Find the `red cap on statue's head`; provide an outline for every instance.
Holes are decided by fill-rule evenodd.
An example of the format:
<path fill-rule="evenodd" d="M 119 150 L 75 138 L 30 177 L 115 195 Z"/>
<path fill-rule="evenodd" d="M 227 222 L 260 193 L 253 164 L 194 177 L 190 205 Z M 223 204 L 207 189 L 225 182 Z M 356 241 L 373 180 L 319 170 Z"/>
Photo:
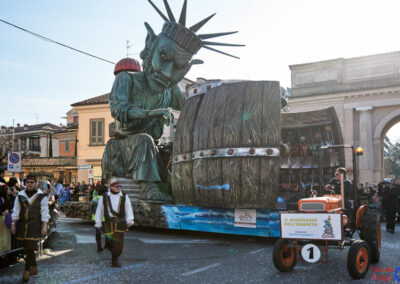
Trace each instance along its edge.
<path fill-rule="evenodd" d="M 140 64 L 136 59 L 130 58 L 127 57 L 119 61 L 115 66 L 114 71 L 114 75 L 116 75 L 121 72 L 125 71 L 138 72 L 142 70 Z"/>

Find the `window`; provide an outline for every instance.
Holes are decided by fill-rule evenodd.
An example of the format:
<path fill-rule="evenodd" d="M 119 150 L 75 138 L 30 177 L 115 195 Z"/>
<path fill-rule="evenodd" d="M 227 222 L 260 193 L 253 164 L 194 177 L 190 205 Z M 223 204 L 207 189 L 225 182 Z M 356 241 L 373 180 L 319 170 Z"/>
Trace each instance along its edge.
<path fill-rule="evenodd" d="M 69 152 L 70 150 L 70 141 L 65 141 L 65 152 Z"/>
<path fill-rule="evenodd" d="M 103 145 L 104 143 L 104 119 L 94 119 L 90 120 L 90 145 Z"/>

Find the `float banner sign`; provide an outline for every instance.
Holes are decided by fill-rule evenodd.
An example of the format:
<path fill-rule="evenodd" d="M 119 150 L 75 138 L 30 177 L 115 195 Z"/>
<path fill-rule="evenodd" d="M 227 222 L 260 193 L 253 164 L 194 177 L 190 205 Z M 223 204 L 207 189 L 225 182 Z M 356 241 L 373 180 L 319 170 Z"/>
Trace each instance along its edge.
<path fill-rule="evenodd" d="M 338 213 L 290 213 L 280 212 L 281 238 L 288 239 L 300 239 L 323 240 L 343 240 L 342 219 L 342 214 Z"/>
<path fill-rule="evenodd" d="M 21 172 L 21 153 L 19 152 L 9 152 L 8 155 L 8 162 L 7 171 L 10 172 Z"/>
<path fill-rule="evenodd" d="M 241 227 L 252 228 L 256 228 L 256 209 L 235 209 L 235 227 Z"/>

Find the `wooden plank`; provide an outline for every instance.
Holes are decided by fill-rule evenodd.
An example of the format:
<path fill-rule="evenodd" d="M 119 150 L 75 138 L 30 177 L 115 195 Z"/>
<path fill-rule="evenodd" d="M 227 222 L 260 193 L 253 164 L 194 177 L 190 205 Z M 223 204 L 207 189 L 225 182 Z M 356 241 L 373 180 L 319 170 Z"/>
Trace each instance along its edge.
<path fill-rule="evenodd" d="M 180 163 L 180 172 L 182 175 L 182 179 L 181 184 L 182 188 L 181 192 L 182 200 L 178 203 L 182 204 L 191 205 L 195 205 L 196 203 L 196 199 L 194 194 L 193 175 L 192 176 L 193 168 L 193 162 L 189 161 L 191 162 L 186 162 Z"/>
<path fill-rule="evenodd" d="M 197 111 L 201 102 L 201 97 L 197 96 L 187 100 L 184 105 L 177 124 L 174 141 L 173 150 L 173 156 L 180 154 L 188 153 L 192 153 L 193 136 L 192 134 L 197 115 Z M 193 186 L 192 171 L 192 165 L 188 165 L 172 164 L 172 193 L 174 201 L 178 203 L 187 204 L 195 202 L 192 193 L 185 192 L 188 190 L 192 190 Z"/>
<path fill-rule="evenodd" d="M 210 90 L 204 94 L 202 99 L 201 106 L 198 111 L 197 116 L 196 122 L 194 126 L 193 135 L 193 151 L 203 150 L 208 149 L 207 146 L 208 137 L 213 130 L 210 128 L 211 120 L 211 113 L 213 113 L 215 109 L 214 106 L 215 97 L 218 93 L 218 88 Z M 208 204 L 212 199 L 210 195 L 211 191 L 202 189 L 202 187 L 208 187 L 207 182 L 207 167 L 208 161 L 205 159 L 201 159 L 201 161 L 194 161 L 193 171 L 194 191 L 194 195 L 199 205 Z"/>
<path fill-rule="evenodd" d="M 242 137 L 242 147 L 266 147 L 262 143 L 262 125 L 266 123 L 262 118 L 264 88 L 265 82 L 246 82 L 246 92 L 244 95 L 242 119 L 243 120 Z M 242 186 L 241 189 L 241 194 L 242 208 L 257 208 L 259 204 L 260 178 L 260 159 L 268 159 L 264 157 L 262 158 L 250 157 L 248 158 L 240 158 L 242 166 L 241 181 Z"/>
<path fill-rule="evenodd" d="M 243 123 L 243 103 L 245 99 L 246 89 L 247 84 L 243 82 L 238 82 L 240 83 L 226 84 L 221 86 L 223 92 L 229 93 L 229 98 L 225 112 L 224 117 L 222 137 L 223 137 L 223 143 L 222 147 L 227 148 L 233 147 L 231 148 L 241 147 L 242 143 Z M 223 176 L 230 186 L 230 190 L 225 193 L 225 198 L 229 203 L 230 208 L 241 208 L 241 192 L 242 188 L 241 179 L 242 166 L 240 158 L 224 158 L 222 162 Z"/>
<path fill-rule="evenodd" d="M 281 133 L 280 124 L 280 105 L 279 82 L 270 82 L 264 85 L 264 94 L 262 100 L 262 104 L 263 108 L 262 113 L 262 121 L 264 122 L 262 128 L 262 143 L 267 146 L 279 148 L 281 139 L 280 137 Z M 262 208 L 275 208 L 277 196 L 279 189 L 279 177 L 280 161 L 279 157 L 272 157 L 268 159 L 262 159 L 260 165 L 261 170 L 260 173 L 260 181 L 259 206 Z"/>
<path fill-rule="evenodd" d="M 214 99 L 212 108 L 209 114 L 210 117 L 209 132 L 206 148 L 211 149 L 221 148 L 223 146 L 222 133 L 223 121 L 226 107 L 226 103 L 229 99 L 229 92 L 221 92 L 218 88 L 209 93 Z M 212 158 L 207 160 L 207 176 L 204 182 L 209 187 L 214 187 L 206 191 L 210 198 L 208 198 L 211 202 L 210 206 L 215 207 L 221 207 L 226 208 L 225 194 L 226 190 L 224 187 L 225 183 L 223 179 L 222 164 L 222 158 Z"/>

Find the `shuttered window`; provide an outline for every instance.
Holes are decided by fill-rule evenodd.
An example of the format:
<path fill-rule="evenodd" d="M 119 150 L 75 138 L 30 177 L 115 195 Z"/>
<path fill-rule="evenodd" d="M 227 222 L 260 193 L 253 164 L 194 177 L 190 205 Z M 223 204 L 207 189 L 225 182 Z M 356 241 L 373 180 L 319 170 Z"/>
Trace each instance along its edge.
<path fill-rule="evenodd" d="M 90 122 L 90 145 L 103 145 L 104 143 L 104 119 L 91 119 Z"/>

